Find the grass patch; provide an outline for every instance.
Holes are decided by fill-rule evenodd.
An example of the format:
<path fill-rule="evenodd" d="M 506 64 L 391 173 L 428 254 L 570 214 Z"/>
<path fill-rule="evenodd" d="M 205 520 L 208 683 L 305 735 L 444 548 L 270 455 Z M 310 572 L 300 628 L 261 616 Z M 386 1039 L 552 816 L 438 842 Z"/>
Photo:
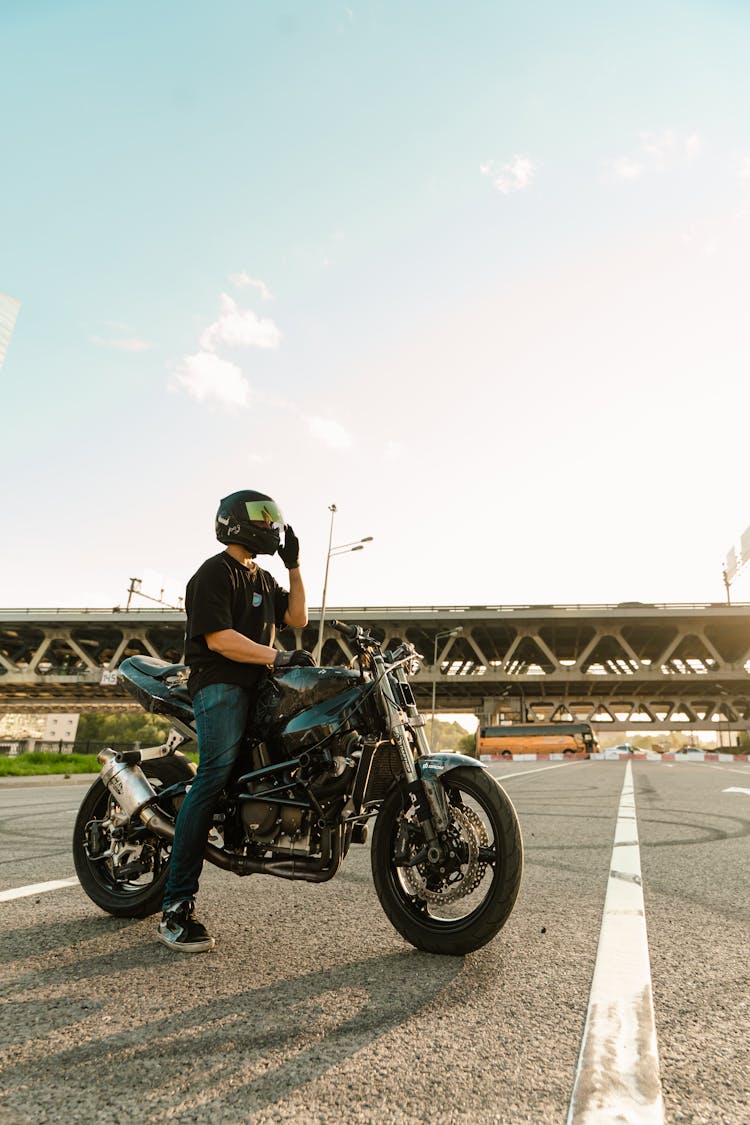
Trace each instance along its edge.
<path fill-rule="evenodd" d="M 76 753 L 64 754 L 45 752 L 31 752 L 12 757 L 0 756 L 0 776 L 35 776 L 92 773 L 99 773 L 101 766 L 96 756 Z M 195 752 L 189 752 L 184 755 L 197 765 L 199 755 Z"/>
<path fill-rule="evenodd" d="M 33 752 L 19 755 L 15 757 L 0 756 L 0 776 L 27 776 L 61 774 L 97 773 L 101 768 L 95 755 L 75 754 L 64 754 L 44 752 Z"/>

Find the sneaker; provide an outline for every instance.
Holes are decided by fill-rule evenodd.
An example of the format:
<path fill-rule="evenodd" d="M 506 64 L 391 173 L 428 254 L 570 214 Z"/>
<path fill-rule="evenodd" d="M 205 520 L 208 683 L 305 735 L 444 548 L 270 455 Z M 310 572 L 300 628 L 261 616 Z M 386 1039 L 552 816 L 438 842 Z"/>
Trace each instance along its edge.
<path fill-rule="evenodd" d="M 164 911 L 158 929 L 158 939 L 169 948 L 182 952 L 195 953 L 209 950 L 215 946 L 215 940 L 194 916 L 194 901 L 187 901 L 175 905 Z"/>

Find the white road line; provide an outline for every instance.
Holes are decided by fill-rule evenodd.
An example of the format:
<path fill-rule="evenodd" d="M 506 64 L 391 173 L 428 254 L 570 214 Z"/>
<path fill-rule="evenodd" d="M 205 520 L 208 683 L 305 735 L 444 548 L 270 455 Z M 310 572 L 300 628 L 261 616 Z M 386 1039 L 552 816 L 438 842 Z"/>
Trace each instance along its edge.
<path fill-rule="evenodd" d="M 619 807 L 610 871 L 592 986 L 567 1125 L 602 1125 L 615 1122 L 664 1125 L 664 1110 L 660 1078 L 641 875 L 632 769 L 628 761 Z"/>
<path fill-rule="evenodd" d="M 71 878 L 56 880 L 0 891 L 0 902 L 10 901 L 16 899 L 30 896 L 77 885 L 79 881 L 77 877 L 71 877 Z"/>
<path fill-rule="evenodd" d="M 724 793 L 738 793 L 743 794 L 750 795 L 750 788 L 738 787 L 730 787 L 721 791 Z"/>
<path fill-rule="evenodd" d="M 507 774 L 495 778 L 499 781 L 506 780 L 511 780 L 525 777 L 540 772 L 544 772 L 547 770 L 568 767 L 573 765 L 582 764 L 582 760 L 578 760 L 573 762 L 562 762 L 557 764 L 526 771 L 519 773 Z"/>

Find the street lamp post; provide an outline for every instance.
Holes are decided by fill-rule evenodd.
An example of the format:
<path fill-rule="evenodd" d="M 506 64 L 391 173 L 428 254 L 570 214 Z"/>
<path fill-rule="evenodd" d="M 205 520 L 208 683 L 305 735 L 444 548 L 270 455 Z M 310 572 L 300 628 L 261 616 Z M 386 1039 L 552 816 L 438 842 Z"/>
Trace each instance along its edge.
<path fill-rule="evenodd" d="M 332 539 L 334 518 L 337 508 L 335 504 L 331 504 L 328 509 L 331 512 L 329 534 L 328 549 L 326 561 L 319 627 L 317 650 L 317 657 L 319 661 L 322 653 L 322 642 L 326 602 L 327 587 L 330 561 L 332 552 Z"/>
<path fill-rule="evenodd" d="M 319 662 L 322 656 L 323 637 L 330 559 L 338 555 L 363 550 L 365 544 L 373 540 L 373 536 L 368 536 L 356 541 L 332 547 L 332 540 L 334 516 L 337 510 L 336 504 L 328 506 L 331 513 L 328 547 L 324 578 L 317 646 L 317 658 Z"/>
<path fill-rule="evenodd" d="M 430 735 L 430 743 L 432 744 L 434 740 L 434 730 L 436 699 L 436 688 L 437 672 L 436 668 L 437 658 L 437 643 L 439 639 L 447 637 L 454 637 L 463 631 L 463 626 L 458 626 L 452 630 L 439 632 L 435 635 L 434 642 L 433 668 L 432 677 L 432 707 Z"/>
<path fill-rule="evenodd" d="M 723 581 L 725 586 L 726 594 L 727 605 L 731 605 L 731 598 L 730 594 L 731 580 L 728 573 L 726 567 L 722 570 L 722 575 Z"/>

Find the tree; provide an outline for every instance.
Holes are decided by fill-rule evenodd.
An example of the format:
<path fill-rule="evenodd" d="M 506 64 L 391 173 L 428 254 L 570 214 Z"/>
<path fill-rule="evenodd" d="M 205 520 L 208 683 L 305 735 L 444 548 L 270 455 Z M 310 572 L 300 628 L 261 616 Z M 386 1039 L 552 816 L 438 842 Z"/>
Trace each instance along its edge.
<path fill-rule="evenodd" d="M 143 713 L 87 713 L 80 716 L 76 738 L 77 745 L 85 742 L 102 743 L 139 743 L 144 746 L 157 745 L 163 742 L 171 726 L 170 720 L 164 717 Z"/>
<path fill-rule="evenodd" d="M 436 718 L 434 725 L 434 735 L 432 731 L 432 725 L 430 719 L 427 720 L 426 730 L 430 748 L 434 752 L 439 752 L 447 750 L 451 750 L 475 756 L 475 735 L 468 733 L 465 728 L 458 722 L 447 722 Z"/>
<path fill-rule="evenodd" d="M 466 732 L 459 741 L 458 748 L 459 752 L 471 757 L 477 757 L 476 744 L 476 735 Z"/>

